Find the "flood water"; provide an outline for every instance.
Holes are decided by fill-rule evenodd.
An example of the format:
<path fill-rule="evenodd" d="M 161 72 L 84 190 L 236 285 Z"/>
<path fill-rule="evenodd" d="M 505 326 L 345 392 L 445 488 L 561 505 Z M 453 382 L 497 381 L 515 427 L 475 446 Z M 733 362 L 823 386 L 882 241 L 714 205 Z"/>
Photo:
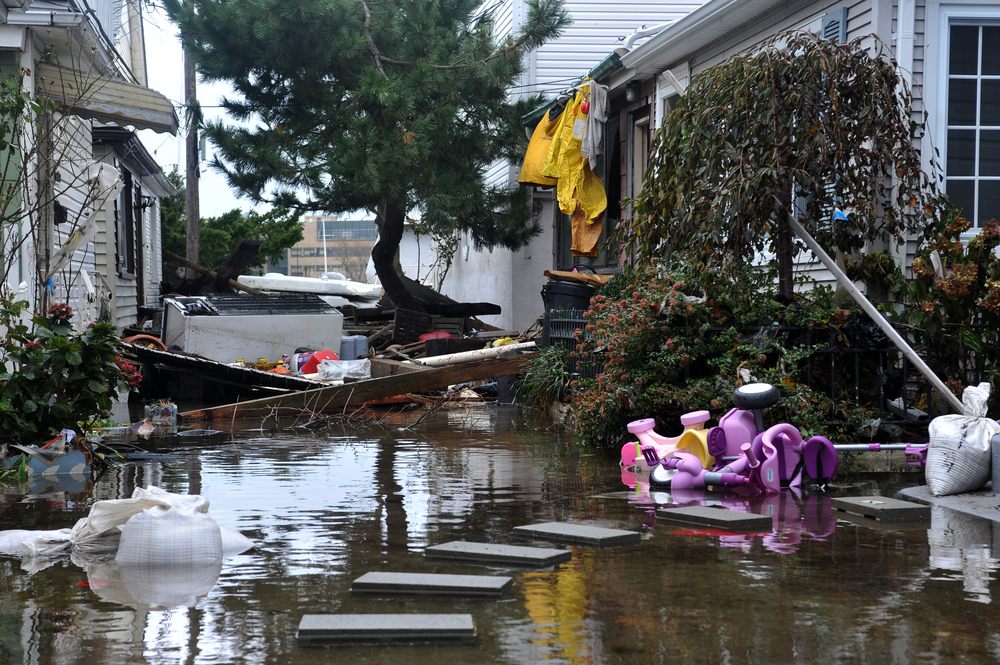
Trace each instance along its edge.
<path fill-rule="evenodd" d="M 95 500 L 129 497 L 135 487 L 158 486 L 175 493 L 200 493 L 211 501 L 210 516 L 252 538 L 255 548 L 229 559 L 206 579 L 129 579 L 112 565 L 78 564 L 66 559 L 31 573 L 18 560 L 0 558 L 0 663 L 376 663 L 388 665 L 526 663 L 992 663 L 1000 661 L 1000 585 L 997 580 L 1000 534 L 986 521 L 935 508 L 931 524 L 891 525 L 833 512 L 827 496 L 786 494 L 752 501 L 718 494 L 668 495 L 627 489 L 615 460 L 583 451 L 566 436 L 535 427 L 514 409 L 488 407 L 446 411 L 412 429 L 385 424 L 352 431 L 268 435 L 248 431 L 215 446 L 176 448 L 171 460 L 123 463 L 81 493 L 37 486 L 25 497 L 9 486 L 0 499 L 0 528 L 48 529 L 72 526 Z M 641 545 L 623 548 L 572 547 L 573 559 L 556 567 L 535 569 L 443 562 L 423 557 L 426 546 L 457 540 L 528 544 L 511 533 L 514 526 L 549 520 L 575 520 L 642 531 Z M 473 615 L 478 636 L 469 644 L 303 647 L 294 636 L 303 613 L 463 612 Z M 351 581 L 368 571 L 428 572 L 511 575 L 514 585 L 498 599 L 351 595 Z M 772 516 L 773 530 L 752 536 L 672 526 L 641 507 L 657 502 L 722 504 Z M 889 493 L 910 478 L 842 478 L 831 495 Z"/>

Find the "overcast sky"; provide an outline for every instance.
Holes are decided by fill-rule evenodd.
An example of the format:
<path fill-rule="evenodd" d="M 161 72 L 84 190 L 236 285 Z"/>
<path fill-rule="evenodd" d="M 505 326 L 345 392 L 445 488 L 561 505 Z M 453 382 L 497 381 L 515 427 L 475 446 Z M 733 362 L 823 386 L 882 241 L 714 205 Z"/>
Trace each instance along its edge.
<path fill-rule="evenodd" d="M 183 68 L 183 55 L 175 28 L 161 9 L 144 13 L 149 86 L 163 94 L 179 109 L 184 101 Z M 253 207 L 251 200 L 237 198 L 230 189 L 222 176 L 202 163 L 200 185 L 200 211 L 202 217 L 214 217 L 238 207 L 245 211 Z M 176 166 L 183 177 L 185 171 L 184 156 L 184 141 L 185 131 L 183 127 L 176 137 L 147 130 L 140 131 L 140 136 L 144 144 L 167 174 Z M 230 89 L 224 85 L 199 83 L 197 95 L 206 119 L 223 117 L 224 113 L 218 108 L 213 108 Z M 212 158 L 212 147 L 210 143 L 207 147 L 207 158 Z M 182 110 L 177 111 L 183 125 L 184 120 Z"/>

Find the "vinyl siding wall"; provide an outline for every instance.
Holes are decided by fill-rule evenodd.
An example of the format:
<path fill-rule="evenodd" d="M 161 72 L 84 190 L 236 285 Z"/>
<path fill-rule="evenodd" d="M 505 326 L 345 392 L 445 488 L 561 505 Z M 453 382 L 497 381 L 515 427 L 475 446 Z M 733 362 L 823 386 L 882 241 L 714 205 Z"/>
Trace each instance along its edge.
<path fill-rule="evenodd" d="M 87 179 L 92 156 L 90 122 L 79 118 L 55 116 L 52 136 L 53 150 L 53 166 L 59 180 L 52 183 L 57 202 L 66 208 L 68 222 L 54 226 L 52 234 L 52 252 L 58 251 L 74 231 L 83 227 L 93 214 L 92 195 Z M 76 310 L 83 312 L 87 310 L 86 292 L 80 271 L 85 270 L 91 275 L 95 269 L 95 242 L 91 241 L 79 248 L 61 270 L 54 275 L 55 285 L 52 302 L 67 302 Z"/>

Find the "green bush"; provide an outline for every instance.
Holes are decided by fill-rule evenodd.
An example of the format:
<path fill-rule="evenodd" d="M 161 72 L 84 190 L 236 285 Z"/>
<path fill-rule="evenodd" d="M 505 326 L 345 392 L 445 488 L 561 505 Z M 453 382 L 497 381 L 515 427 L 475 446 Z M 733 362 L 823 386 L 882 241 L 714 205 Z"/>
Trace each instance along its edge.
<path fill-rule="evenodd" d="M 71 323 L 72 311 L 66 304 L 53 305 L 44 315 L 38 315 L 26 322 L 27 302 L 0 299 L 0 331 L 5 331 L 5 337 L 0 340 L 0 431 L 3 439 L 24 444 L 38 443 L 65 428 L 81 431 L 92 421 L 103 416 L 110 408 L 117 391 L 138 380 L 135 368 L 118 356 L 120 346 L 115 327 L 108 322 L 96 322 L 82 331 L 75 331 Z"/>
<path fill-rule="evenodd" d="M 989 380 L 995 395 L 1000 389 L 1000 258 L 996 255 L 1000 244 L 1000 224 L 994 219 L 980 229 L 977 235 L 963 243 L 962 234 L 971 228 L 971 223 L 953 208 L 928 232 L 912 263 L 914 278 L 906 287 L 905 322 L 911 325 L 914 337 L 926 351 L 926 361 L 958 396 L 966 385 Z M 995 417 L 999 412 L 995 407 L 991 414 Z"/>
<path fill-rule="evenodd" d="M 569 367 L 569 355 L 566 349 L 560 346 L 550 346 L 543 348 L 527 362 L 518 380 L 517 398 L 520 403 L 547 406 L 552 403 L 566 401 L 572 377 Z"/>
<path fill-rule="evenodd" d="M 790 421 L 807 435 L 822 433 L 838 441 L 868 439 L 866 412 L 849 401 L 830 398 L 805 382 L 805 368 L 822 346 L 797 342 L 802 328 L 826 332 L 847 320 L 849 313 L 835 306 L 829 289 L 819 289 L 787 306 L 778 302 L 773 281 L 765 274 L 747 270 L 736 281 L 716 280 L 716 288 L 701 294 L 689 293 L 684 269 L 630 269 L 615 277 L 591 302 L 586 338 L 580 350 L 599 354 L 604 368 L 594 381 L 580 381 L 571 401 L 578 435 L 586 442 L 616 446 L 627 436 L 625 426 L 631 419 L 657 417 L 662 432 L 673 433 L 679 428 L 677 417 L 686 412 L 706 408 L 717 418 L 730 408 L 733 389 L 750 378 L 771 383 L 782 389 L 783 399 L 768 415 L 769 422 Z"/>

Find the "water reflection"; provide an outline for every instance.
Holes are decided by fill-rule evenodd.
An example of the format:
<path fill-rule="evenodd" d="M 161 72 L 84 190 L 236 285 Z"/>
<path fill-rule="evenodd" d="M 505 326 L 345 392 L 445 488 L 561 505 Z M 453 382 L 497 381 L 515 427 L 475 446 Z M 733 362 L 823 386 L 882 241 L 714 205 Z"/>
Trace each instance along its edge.
<path fill-rule="evenodd" d="M 524 428 L 523 419 L 512 411 L 468 409 L 447 413 L 414 429 L 394 425 L 361 432 L 269 436 L 251 432 L 217 446 L 176 448 L 170 461 L 128 463 L 99 479 L 88 499 L 127 498 L 137 486 L 157 485 L 176 493 L 198 492 L 210 499 L 213 518 L 246 534 L 258 545 L 203 576 L 147 578 L 91 562 L 84 569 L 66 562 L 29 576 L 14 560 L 0 559 L 0 662 L 299 663 L 380 663 L 384 665 L 455 663 L 641 664 L 645 663 L 996 662 L 1000 657 L 1000 615 L 988 601 L 996 590 L 996 561 L 989 528 L 936 514 L 931 525 L 885 525 L 832 513 L 828 496 L 788 493 L 764 497 L 622 490 L 620 470 L 612 459 L 590 454 L 549 432 Z M 562 566 L 540 570 L 470 565 L 424 558 L 424 547 L 457 539 L 516 544 L 511 527 L 547 520 L 597 521 L 645 531 L 637 547 L 600 549 L 573 547 L 573 558 Z M 293 637 L 301 615 L 316 612 L 471 612 L 479 635 L 472 645 L 300 648 Z M 512 575 L 514 587 L 500 599 L 351 596 L 351 581 L 370 570 Z M 690 534 L 654 519 L 656 503 L 712 503 L 771 516 L 771 529 L 761 534 Z M 53 504 L 36 497 L 0 495 L 0 529 L 69 527 L 89 509 L 86 495 Z"/>
<path fill-rule="evenodd" d="M 696 506 L 719 507 L 738 512 L 772 517 L 771 531 L 752 534 L 734 532 L 721 528 L 673 528 L 672 534 L 680 536 L 703 536 L 716 538 L 721 547 L 741 549 L 748 552 L 758 539 L 764 549 L 779 554 L 795 554 L 804 538 L 821 541 L 828 539 L 836 531 L 837 519 L 830 496 L 823 493 L 809 493 L 799 488 L 786 488 L 777 493 L 759 494 L 743 488 L 727 488 L 675 489 L 665 490 L 653 488 L 648 483 L 648 469 L 638 471 L 632 468 L 622 468 L 621 480 L 631 491 L 627 502 L 644 510 L 647 516 L 642 525 L 651 529 L 656 523 L 656 508 Z"/>
<path fill-rule="evenodd" d="M 951 576 L 942 576 L 937 573 L 934 579 L 959 579 L 970 600 L 986 604 L 991 603 L 990 583 L 996 579 L 995 573 L 1000 567 L 1000 552 L 996 548 L 1000 547 L 1000 525 L 977 517 L 940 506 L 932 506 L 931 525 L 927 532 L 930 551 L 930 567 L 936 571 L 947 571 L 956 574 Z"/>

